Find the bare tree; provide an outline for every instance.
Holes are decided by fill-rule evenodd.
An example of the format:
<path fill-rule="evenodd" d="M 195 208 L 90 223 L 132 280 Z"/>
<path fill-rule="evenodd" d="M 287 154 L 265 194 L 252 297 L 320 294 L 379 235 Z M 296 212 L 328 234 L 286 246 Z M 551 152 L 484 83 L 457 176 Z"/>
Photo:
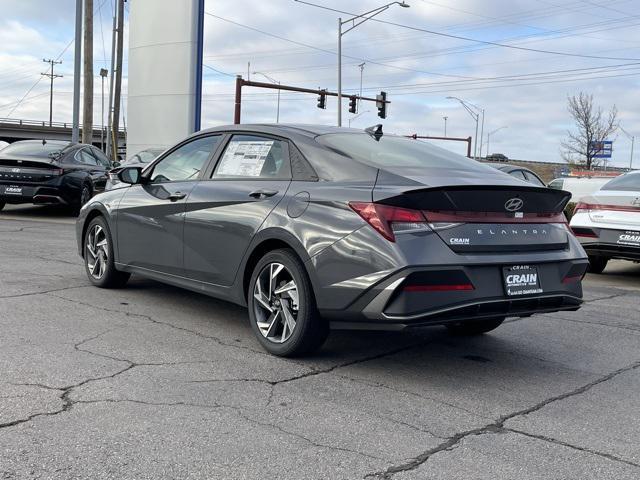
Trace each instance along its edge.
<path fill-rule="evenodd" d="M 590 170 L 599 164 L 600 159 L 593 157 L 598 153 L 594 147 L 595 142 L 604 141 L 617 130 L 617 109 L 615 104 L 605 116 L 602 111 L 601 107 L 595 107 L 593 103 L 593 95 L 580 92 L 578 96 L 568 97 L 568 110 L 576 125 L 576 130 L 567 132 L 568 138 L 562 142 L 562 156 L 568 163 L 581 165 Z"/>

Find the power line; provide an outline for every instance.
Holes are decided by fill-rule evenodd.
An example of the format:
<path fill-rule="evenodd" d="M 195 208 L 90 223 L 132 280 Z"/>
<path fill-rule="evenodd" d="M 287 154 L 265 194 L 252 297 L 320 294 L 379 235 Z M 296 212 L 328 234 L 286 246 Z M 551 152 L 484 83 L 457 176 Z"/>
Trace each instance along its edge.
<path fill-rule="evenodd" d="M 525 51 L 572 57 L 597 59 L 612 60 L 635 61 L 640 60 L 639 58 L 608 57 L 573 53 L 531 48 L 518 46 L 483 40 L 475 39 L 458 35 L 450 34 L 426 29 L 375 18 L 371 18 L 371 20 L 380 23 L 407 29 L 459 40 L 500 47 Z M 294 0 L 295 2 L 304 4 L 318 8 L 348 15 L 358 16 L 357 14 L 324 6 L 301 0 Z"/>
<path fill-rule="evenodd" d="M 275 38 L 301 46 L 333 55 L 338 55 L 335 51 L 319 47 L 294 40 L 275 34 L 265 31 L 213 14 L 209 12 L 205 12 L 205 14 L 223 21 Z M 442 76 L 460 78 L 473 79 L 474 77 L 463 76 L 459 75 L 440 74 L 440 73 L 413 69 L 379 62 L 369 59 L 360 57 L 356 57 L 342 54 L 343 58 L 349 58 L 354 60 L 363 61 L 372 64 L 400 70 L 426 74 L 437 76 Z"/>

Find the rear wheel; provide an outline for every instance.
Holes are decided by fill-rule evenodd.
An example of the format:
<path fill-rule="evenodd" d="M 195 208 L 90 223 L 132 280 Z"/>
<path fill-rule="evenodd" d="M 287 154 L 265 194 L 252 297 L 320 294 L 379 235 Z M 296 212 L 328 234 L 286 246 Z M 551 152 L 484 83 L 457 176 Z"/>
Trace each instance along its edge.
<path fill-rule="evenodd" d="M 101 217 L 96 217 L 90 223 L 86 230 L 84 241 L 84 249 L 85 269 L 88 277 L 92 284 L 98 287 L 105 288 L 119 288 L 124 286 L 130 277 L 129 273 L 119 271 L 115 269 L 113 254 L 113 245 L 111 235 L 105 220 Z"/>
<path fill-rule="evenodd" d="M 329 330 L 327 322 L 321 318 L 317 310 L 310 280 L 302 263 L 291 250 L 281 249 L 267 253 L 257 264 L 252 275 L 248 292 L 248 301 L 249 315 L 252 328 L 262 346 L 269 352 L 275 355 L 289 357 L 310 353 L 318 349 L 327 338 Z"/>
<path fill-rule="evenodd" d="M 492 318 L 480 320 L 462 321 L 445 325 L 451 335 L 464 336 L 468 336 L 479 335 L 493 330 L 500 326 L 504 321 L 504 317 L 500 317 L 496 318 Z"/>
<path fill-rule="evenodd" d="M 607 257 L 599 256 L 593 256 L 589 255 L 588 260 L 589 258 L 589 266 L 588 270 L 590 273 L 601 274 L 606 267 L 609 260 Z"/>

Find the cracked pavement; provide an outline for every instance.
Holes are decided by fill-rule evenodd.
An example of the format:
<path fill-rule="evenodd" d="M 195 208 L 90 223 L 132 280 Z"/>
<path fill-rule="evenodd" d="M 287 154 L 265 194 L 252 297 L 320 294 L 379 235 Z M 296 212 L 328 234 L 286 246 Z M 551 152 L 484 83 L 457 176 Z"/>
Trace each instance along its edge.
<path fill-rule="evenodd" d="M 5 479 L 236 479 L 540 479 L 640 479 L 640 265 L 614 261 L 604 274 L 586 278 L 584 309 L 510 321 L 489 335 L 469 339 L 448 337 L 441 327 L 408 333 L 333 332 L 323 350 L 311 358 L 287 360 L 267 355 L 254 339 L 244 309 L 203 296 L 134 277 L 127 289 L 104 291 L 89 285 L 76 252 L 73 219 L 56 213 L 51 220 L 46 209 L 23 207 L 0 212 L 0 478 Z"/>

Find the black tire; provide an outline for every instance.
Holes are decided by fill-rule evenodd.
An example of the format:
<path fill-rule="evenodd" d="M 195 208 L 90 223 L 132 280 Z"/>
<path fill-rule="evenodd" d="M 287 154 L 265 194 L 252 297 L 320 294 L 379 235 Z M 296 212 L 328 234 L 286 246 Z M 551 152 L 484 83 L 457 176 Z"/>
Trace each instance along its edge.
<path fill-rule="evenodd" d="M 120 288 L 125 286 L 130 277 L 130 273 L 118 271 L 115 267 L 113 256 L 113 243 L 109 228 L 104 218 L 99 216 L 91 220 L 86 229 L 84 239 L 84 263 L 87 276 L 90 282 L 94 285 L 101 288 Z M 94 234 L 96 226 L 100 227 L 104 233 L 104 238 L 106 241 L 107 252 L 104 262 L 104 269 L 101 275 L 98 277 L 92 273 L 91 262 L 93 259 L 95 265 L 97 262 L 96 257 L 91 252 L 88 246 L 91 240 L 91 235 Z"/>
<path fill-rule="evenodd" d="M 458 336 L 471 336 L 483 334 L 493 330 L 500 326 L 506 318 L 502 317 L 490 318 L 486 319 L 456 322 L 449 324 L 445 324 L 450 334 Z"/>
<path fill-rule="evenodd" d="M 250 323 L 259 342 L 271 354 L 284 357 L 298 356 L 311 353 L 320 348 L 325 341 L 329 333 L 328 322 L 319 315 L 316 305 L 312 286 L 304 266 L 295 253 L 287 249 L 280 249 L 266 253 L 258 262 L 253 271 L 249 285 L 248 296 L 248 304 Z M 295 282 L 298 298 L 297 310 L 288 310 L 296 312 L 295 321 L 295 327 L 289 337 L 282 344 L 268 338 L 268 332 L 263 334 L 259 326 L 260 304 L 255 298 L 254 293 L 259 276 L 274 263 L 284 265 L 286 274 Z M 276 309 L 281 308 L 279 301 Z"/>
<path fill-rule="evenodd" d="M 606 267 L 609 260 L 609 258 L 601 256 L 593 256 L 589 255 L 588 260 L 589 258 L 589 263 L 588 272 L 596 274 L 601 274 Z"/>
<path fill-rule="evenodd" d="M 81 193 L 79 203 L 80 208 L 84 205 L 91 199 L 92 195 L 92 190 L 91 186 L 87 184 L 83 184 L 81 191 Z"/>
<path fill-rule="evenodd" d="M 0 210 L 4 209 L 4 208 L 6 204 L 5 202 L 0 202 Z"/>

